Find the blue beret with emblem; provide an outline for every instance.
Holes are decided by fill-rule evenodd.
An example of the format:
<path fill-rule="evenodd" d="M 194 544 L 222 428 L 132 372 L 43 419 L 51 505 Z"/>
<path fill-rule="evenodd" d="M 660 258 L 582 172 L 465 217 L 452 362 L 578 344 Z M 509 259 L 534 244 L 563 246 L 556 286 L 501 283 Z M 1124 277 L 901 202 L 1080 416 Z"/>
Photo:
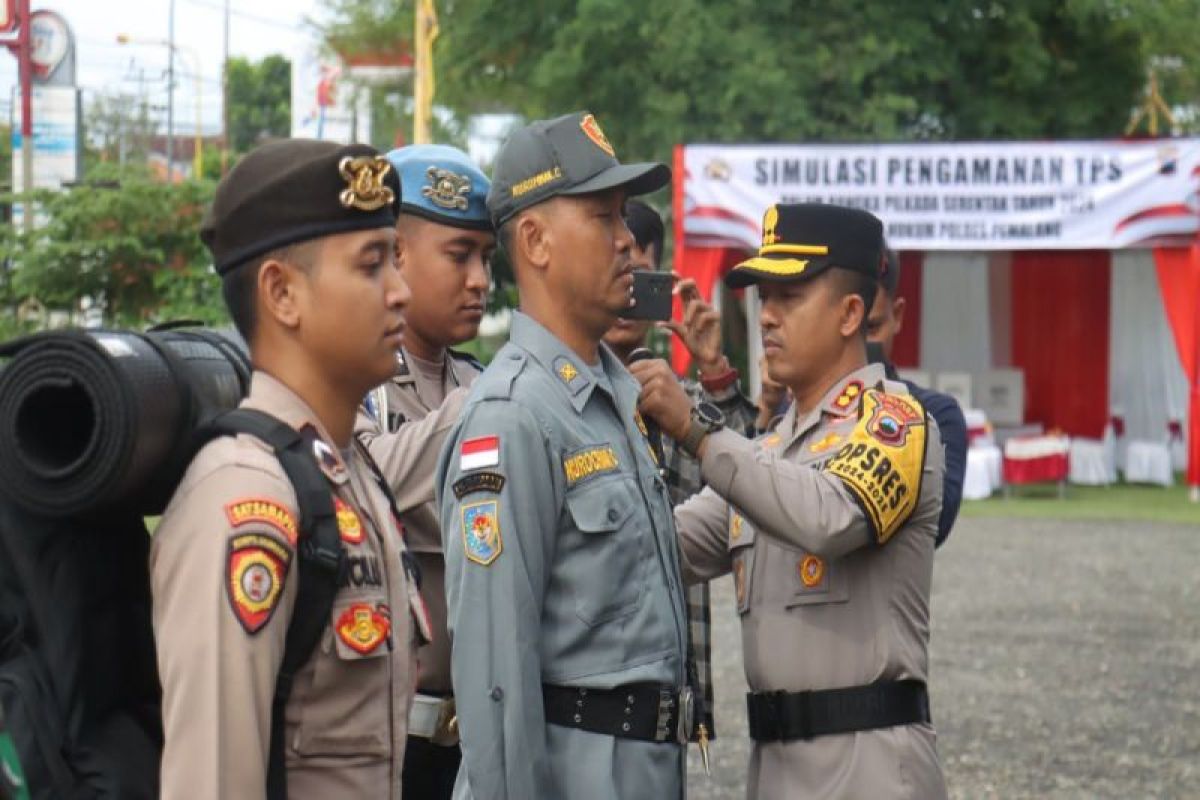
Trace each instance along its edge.
<path fill-rule="evenodd" d="M 491 182 L 463 150 L 445 145 L 424 144 L 407 146 L 389 152 L 386 156 L 400 176 L 402 188 L 401 213 L 413 214 L 441 224 L 468 229 L 489 230 L 493 228 L 486 206 L 486 197 Z"/>

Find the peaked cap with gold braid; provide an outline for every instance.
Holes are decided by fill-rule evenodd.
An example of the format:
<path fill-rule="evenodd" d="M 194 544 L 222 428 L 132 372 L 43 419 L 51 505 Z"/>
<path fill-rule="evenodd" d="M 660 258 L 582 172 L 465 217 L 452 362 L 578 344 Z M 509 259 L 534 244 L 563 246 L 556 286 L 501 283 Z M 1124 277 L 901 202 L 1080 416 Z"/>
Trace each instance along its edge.
<path fill-rule="evenodd" d="M 866 211 L 823 204 L 781 204 L 770 206 L 764 215 L 762 244 L 757 255 L 737 265 L 725 278 L 726 286 L 740 288 L 763 281 L 787 281 L 810 278 L 834 266 L 864 273 L 874 280 L 878 279 L 885 250 L 882 223 L 878 218 Z"/>

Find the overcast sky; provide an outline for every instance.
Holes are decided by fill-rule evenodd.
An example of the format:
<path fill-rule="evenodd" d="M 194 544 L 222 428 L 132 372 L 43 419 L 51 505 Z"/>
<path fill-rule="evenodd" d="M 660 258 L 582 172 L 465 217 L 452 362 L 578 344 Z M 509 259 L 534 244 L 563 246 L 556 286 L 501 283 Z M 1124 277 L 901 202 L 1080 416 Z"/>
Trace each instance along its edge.
<path fill-rule="evenodd" d="M 151 102 L 165 106 L 167 94 L 166 74 L 168 49 L 161 44 L 118 45 L 116 36 L 123 33 L 138 39 L 162 42 L 168 39 L 170 0 L 33 0 L 32 9 L 48 8 L 64 16 L 73 30 L 77 54 L 77 84 L 83 89 L 85 106 L 96 92 L 121 91 L 136 95 L 143 87 L 138 78 L 144 76 L 144 88 Z M 175 40 L 181 51 L 175 66 L 183 74 L 177 75 L 176 102 L 176 129 L 190 135 L 194 126 L 195 112 L 193 67 L 189 49 L 197 54 L 200 64 L 202 115 L 206 134 L 219 130 L 221 103 L 220 81 L 224 30 L 224 0 L 175 0 Z M 304 20 L 322 18 L 321 0 L 229 0 L 230 14 L 229 55 L 258 59 L 276 52 L 290 58 L 314 36 Z M 0 51 L 0 110 L 7 119 L 17 77 L 16 58 Z"/>

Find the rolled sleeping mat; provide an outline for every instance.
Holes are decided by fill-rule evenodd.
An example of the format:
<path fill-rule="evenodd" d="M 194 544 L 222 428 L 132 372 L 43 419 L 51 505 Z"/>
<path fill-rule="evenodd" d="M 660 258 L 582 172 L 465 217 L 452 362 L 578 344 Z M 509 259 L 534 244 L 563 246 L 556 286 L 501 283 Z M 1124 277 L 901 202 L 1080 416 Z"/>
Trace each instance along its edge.
<path fill-rule="evenodd" d="M 250 367 L 239 341 L 209 330 L 171 329 L 141 333 L 122 331 L 61 331 L 42 333 L 0 345 L 0 357 L 12 358 L 0 372 L 0 491 L 28 511 L 52 517 L 65 517 L 112 508 L 137 509 L 144 514 L 160 514 L 187 465 L 193 428 L 213 414 L 235 407 L 248 390 Z"/>

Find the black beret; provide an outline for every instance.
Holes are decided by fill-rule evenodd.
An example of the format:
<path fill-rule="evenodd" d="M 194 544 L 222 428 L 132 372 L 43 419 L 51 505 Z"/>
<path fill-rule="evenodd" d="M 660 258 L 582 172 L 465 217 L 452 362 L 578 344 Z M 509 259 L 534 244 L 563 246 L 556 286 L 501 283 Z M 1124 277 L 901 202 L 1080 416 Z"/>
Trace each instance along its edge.
<path fill-rule="evenodd" d="M 878 281 L 884 254 L 883 224 L 876 216 L 863 210 L 824 204 L 773 204 L 764 215 L 762 244 L 757 255 L 739 264 L 726 276 L 725 281 L 730 288 L 739 288 L 763 281 L 787 281 L 810 278 L 832 267 L 850 269 Z"/>
<path fill-rule="evenodd" d="M 399 207 L 400 181 L 392 165 L 371 146 L 302 139 L 287 139 L 264 143 L 247 154 L 219 183 L 212 205 L 202 224 L 200 237 L 212 254 L 217 273 L 222 274 L 275 249 L 324 236 L 360 230 L 394 226 Z"/>

